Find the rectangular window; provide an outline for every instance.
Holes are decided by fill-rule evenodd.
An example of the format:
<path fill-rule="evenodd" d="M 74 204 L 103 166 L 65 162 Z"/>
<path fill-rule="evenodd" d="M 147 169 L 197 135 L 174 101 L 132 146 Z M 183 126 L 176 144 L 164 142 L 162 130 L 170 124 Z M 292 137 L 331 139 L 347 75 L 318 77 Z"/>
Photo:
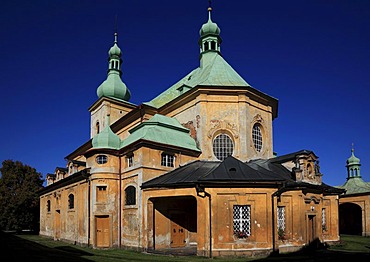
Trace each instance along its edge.
<path fill-rule="evenodd" d="M 285 237 L 286 222 L 285 219 L 285 206 L 278 206 L 277 209 L 277 225 L 278 235 L 279 239 L 284 239 Z"/>
<path fill-rule="evenodd" d="M 164 166 L 170 167 L 174 167 L 175 157 L 174 155 L 166 154 L 167 153 L 162 153 L 161 160 L 161 165 Z"/>
<path fill-rule="evenodd" d="M 327 231 L 326 215 L 326 209 L 324 208 L 322 208 L 322 231 Z"/>
<path fill-rule="evenodd" d="M 127 167 L 132 167 L 133 166 L 133 162 L 134 158 L 133 154 L 131 155 L 129 155 L 126 157 Z"/>
<path fill-rule="evenodd" d="M 233 208 L 233 227 L 234 235 L 239 238 L 243 238 L 247 237 L 251 235 L 251 209 L 250 205 L 234 205 Z"/>
<path fill-rule="evenodd" d="M 97 186 L 96 189 L 97 189 L 96 192 L 96 201 L 99 202 L 106 202 L 107 198 L 107 186 Z"/>

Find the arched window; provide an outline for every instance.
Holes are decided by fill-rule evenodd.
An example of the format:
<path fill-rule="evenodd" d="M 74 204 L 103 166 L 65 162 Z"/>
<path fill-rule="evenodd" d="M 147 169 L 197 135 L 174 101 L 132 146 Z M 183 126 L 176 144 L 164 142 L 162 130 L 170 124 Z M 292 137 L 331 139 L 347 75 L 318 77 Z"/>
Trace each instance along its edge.
<path fill-rule="evenodd" d="M 252 137 L 255 149 L 257 150 L 255 151 L 261 152 L 263 143 L 262 136 L 261 128 L 260 124 L 254 124 L 253 126 L 252 133 Z"/>
<path fill-rule="evenodd" d="M 49 200 L 47 200 L 47 212 L 50 212 L 51 210 L 51 201 Z"/>
<path fill-rule="evenodd" d="M 100 125 L 98 120 L 96 123 L 96 133 L 98 134 L 100 131 Z"/>
<path fill-rule="evenodd" d="M 73 209 L 74 207 L 74 195 L 72 194 L 71 193 L 68 197 L 68 207 L 69 209 Z"/>
<path fill-rule="evenodd" d="M 232 139 L 226 134 L 223 133 L 219 135 L 213 140 L 213 151 L 216 158 L 222 161 L 228 157 L 229 156 L 233 154 L 234 146 Z"/>
<path fill-rule="evenodd" d="M 125 190 L 125 205 L 136 205 L 136 188 L 133 186 L 128 186 Z"/>
<path fill-rule="evenodd" d="M 211 43 L 211 50 L 216 50 L 216 43 L 217 42 L 213 41 Z"/>

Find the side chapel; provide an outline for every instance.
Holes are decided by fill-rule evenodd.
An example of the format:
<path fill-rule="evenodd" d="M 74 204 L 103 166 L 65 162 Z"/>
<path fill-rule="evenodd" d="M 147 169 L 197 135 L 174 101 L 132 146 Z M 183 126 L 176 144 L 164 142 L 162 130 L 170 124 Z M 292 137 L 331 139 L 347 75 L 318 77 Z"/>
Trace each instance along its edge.
<path fill-rule="evenodd" d="M 116 32 L 113 45 L 110 49 L 107 78 L 97 89 L 97 100 L 90 106 L 91 122 L 90 130 L 91 138 L 67 156 L 67 167 L 56 167 L 54 174 L 47 174 L 47 186 L 40 192 L 40 235 L 95 248 L 128 248 L 147 252 L 181 248 L 192 248 L 195 254 L 206 257 L 235 255 L 240 256 L 265 255 L 274 252 L 288 252 L 295 251 L 314 243 L 332 244 L 339 241 L 338 208 L 339 195 L 345 190 L 327 185 L 322 181 L 317 154 L 307 149 L 278 156 L 273 152 L 273 121 L 278 115 L 278 100 L 254 88 L 237 73 L 221 54 L 220 27 L 211 20 L 212 7 L 208 7 L 208 21 L 201 26 L 198 44 L 200 48 L 200 65 L 150 101 L 137 105 L 130 102 L 131 93 L 121 78 L 122 59 Z"/>

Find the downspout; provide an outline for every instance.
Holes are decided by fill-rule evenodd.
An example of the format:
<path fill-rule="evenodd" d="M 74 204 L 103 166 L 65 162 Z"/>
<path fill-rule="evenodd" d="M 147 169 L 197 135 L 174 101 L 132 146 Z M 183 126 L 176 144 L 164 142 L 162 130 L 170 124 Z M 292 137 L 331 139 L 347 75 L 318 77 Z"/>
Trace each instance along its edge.
<path fill-rule="evenodd" d="M 274 198 L 275 196 L 279 196 L 282 194 L 285 189 L 286 185 L 287 184 L 283 183 L 282 187 L 281 187 L 271 195 L 272 211 L 272 244 L 273 254 L 277 251 L 276 248 L 276 235 L 275 218 L 275 211 Z"/>
<path fill-rule="evenodd" d="M 87 222 L 88 228 L 88 241 L 87 246 L 90 247 L 90 242 L 91 234 L 90 229 L 91 231 L 91 220 L 90 222 L 91 214 L 90 216 L 91 208 L 90 209 L 91 201 L 91 191 L 90 193 L 91 187 L 91 178 L 90 176 L 87 178 L 88 182 L 88 201 L 87 199 L 88 203 L 88 224 Z"/>
<path fill-rule="evenodd" d="M 197 195 L 203 198 L 206 197 L 208 197 L 209 201 L 209 257 L 212 258 L 212 213 L 211 198 L 211 194 L 210 194 L 204 190 L 206 189 L 198 185 L 196 185 L 196 187 Z"/>
<path fill-rule="evenodd" d="M 118 244 L 120 249 L 121 247 L 121 238 L 122 240 L 121 233 L 121 229 L 122 223 L 121 219 L 122 215 L 121 213 L 122 211 L 121 206 L 122 208 L 122 202 L 121 204 L 122 198 L 122 187 L 121 189 L 122 182 L 121 180 L 122 176 L 121 161 L 121 157 L 118 153 L 119 163 L 119 205 L 118 220 L 119 218 L 118 227 L 119 227 L 118 230 L 119 233 L 118 238 Z"/>

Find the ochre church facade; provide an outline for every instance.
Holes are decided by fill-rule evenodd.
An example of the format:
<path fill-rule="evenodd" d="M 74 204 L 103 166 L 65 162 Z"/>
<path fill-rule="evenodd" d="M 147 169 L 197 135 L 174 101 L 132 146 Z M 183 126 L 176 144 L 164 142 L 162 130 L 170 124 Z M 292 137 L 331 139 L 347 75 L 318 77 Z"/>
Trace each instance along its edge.
<path fill-rule="evenodd" d="M 91 116 L 91 138 L 66 157 L 68 162 L 66 167 L 56 167 L 54 174 L 47 174 L 47 185 L 40 194 L 40 235 L 95 248 L 130 248 L 142 251 L 159 251 L 164 249 L 193 248 L 196 255 L 209 257 L 230 255 L 243 256 L 295 251 L 315 243 L 331 244 L 339 241 L 338 207 L 339 195 L 345 191 L 323 183 L 318 158 L 314 152 L 305 149 L 279 156 L 275 155 L 273 149 L 273 121 L 278 116 L 278 100 L 249 85 L 226 61 L 221 54 L 220 27 L 210 19 L 212 8 L 208 8 L 208 21 L 201 26 L 199 42 L 200 52 L 200 65 L 172 86 L 148 102 L 137 105 L 130 103 L 131 92 L 121 78 L 121 51 L 115 34 L 114 43 L 109 52 L 109 64 L 107 78 L 97 89 L 98 98 L 89 109 Z"/>

